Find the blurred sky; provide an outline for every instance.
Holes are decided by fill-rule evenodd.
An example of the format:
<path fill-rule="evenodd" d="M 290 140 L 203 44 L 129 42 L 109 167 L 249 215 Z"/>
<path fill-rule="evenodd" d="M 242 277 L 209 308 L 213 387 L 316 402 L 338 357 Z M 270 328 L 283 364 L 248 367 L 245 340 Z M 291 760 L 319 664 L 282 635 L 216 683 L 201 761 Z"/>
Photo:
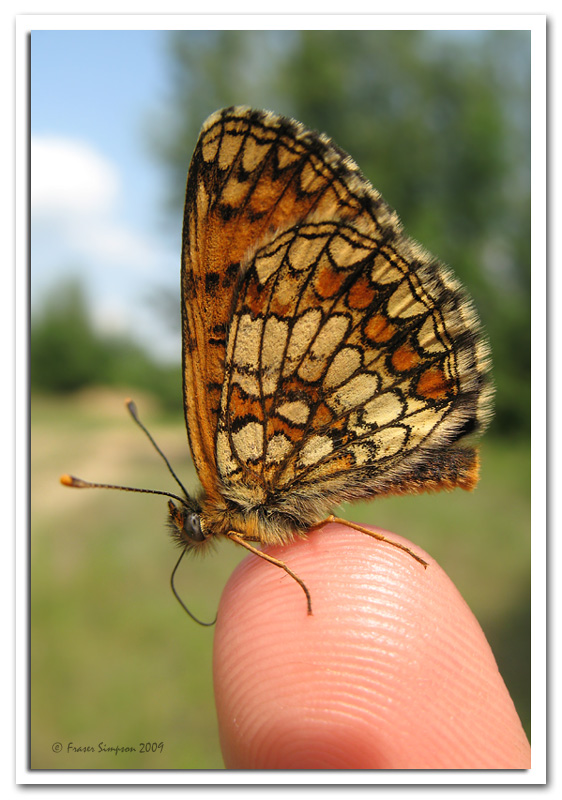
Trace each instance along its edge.
<path fill-rule="evenodd" d="M 163 222 L 163 200 L 166 188 L 164 171 L 155 160 L 149 146 L 147 131 L 166 91 L 165 56 L 167 31 L 33 31 L 31 35 L 31 277 L 32 311 L 38 307 L 47 292 L 69 276 L 79 276 L 91 300 L 94 325 L 101 331 L 131 333 L 155 354 L 174 361 L 180 359 L 180 340 L 150 308 L 149 297 L 163 287 L 179 292 L 181 218 L 174 233 Z M 192 154 L 186 153 L 186 173 Z"/>

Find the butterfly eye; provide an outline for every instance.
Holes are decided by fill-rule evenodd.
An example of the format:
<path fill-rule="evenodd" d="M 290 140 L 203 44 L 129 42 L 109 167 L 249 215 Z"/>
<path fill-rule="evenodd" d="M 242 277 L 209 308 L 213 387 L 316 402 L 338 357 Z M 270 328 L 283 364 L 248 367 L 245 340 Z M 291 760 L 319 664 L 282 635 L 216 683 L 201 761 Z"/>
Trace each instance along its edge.
<path fill-rule="evenodd" d="M 193 542 L 204 542 L 205 537 L 201 529 L 200 518 L 198 514 L 192 512 L 186 515 L 184 523 L 184 532 Z"/>
<path fill-rule="evenodd" d="M 205 542 L 205 537 L 202 531 L 199 514 L 194 511 L 189 510 L 183 502 L 179 508 L 170 500 L 168 504 L 170 515 L 170 532 L 179 545 L 184 547 L 191 544 Z"/>

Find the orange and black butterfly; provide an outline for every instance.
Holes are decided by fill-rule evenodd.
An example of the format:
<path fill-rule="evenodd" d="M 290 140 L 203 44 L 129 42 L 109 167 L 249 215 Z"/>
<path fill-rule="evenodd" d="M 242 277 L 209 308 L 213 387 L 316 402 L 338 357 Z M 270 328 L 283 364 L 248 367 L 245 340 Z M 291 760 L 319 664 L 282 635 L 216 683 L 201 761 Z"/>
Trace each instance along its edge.
<path fill-rule="evenodd" d="M 183 396 L 190 447 L 202 487 L 198 496 L 182 495 L 169 495 L 169 519 L 173 536 L 185 551 L 203 547 L 223 535 L 283 569 L 299 582 L 312 609 L 308 589 L 287 565 L 253 546 L 285 544 L 333 517 L 330 511 L 342 502 L 387 495 L 474 487 L 478 479 L 478 455 L 473 442 L 491 418 L 490 354 L 469 296 L 449 270 L 404 234 L 397 215 L 361 173 L 351 158 L 326 137 L 291 119 L 241 106 L 215 112 L 204 124 L 189 168 L 183 229 L 182 276 Z M 64 475 L 65 485 L 93 485 Z M 383 540 L 382 535 L 348 522 L 344 523 Z"/>

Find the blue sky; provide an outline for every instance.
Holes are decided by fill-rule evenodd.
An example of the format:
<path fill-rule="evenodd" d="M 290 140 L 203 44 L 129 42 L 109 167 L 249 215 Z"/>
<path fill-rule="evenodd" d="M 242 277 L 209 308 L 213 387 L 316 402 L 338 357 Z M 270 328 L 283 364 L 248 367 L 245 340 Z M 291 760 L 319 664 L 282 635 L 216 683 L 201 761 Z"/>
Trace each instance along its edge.
<path fill-rule="evenodd" d="M 46 293 L 69 277 L 78 275 L 90 298 L 94 324 L 101 330 L 131 333 L 158 355 L 170 359 L 180 359 L 180 340 L 155 315 L 145 300 L 162 287 L 179 292 L 181 219 L 174 235 L 163 223 L 162 210 L 166 187 L 163 169 L 155 160 L 148 145 L 147 129 L 163 104 L 159 102 L 166 92 L 166 31 L 33 31 L 31 37 L 31 243 L 32 309 L 39 308 Z M 186 152 L 186 172 L 192 154 Z"/>

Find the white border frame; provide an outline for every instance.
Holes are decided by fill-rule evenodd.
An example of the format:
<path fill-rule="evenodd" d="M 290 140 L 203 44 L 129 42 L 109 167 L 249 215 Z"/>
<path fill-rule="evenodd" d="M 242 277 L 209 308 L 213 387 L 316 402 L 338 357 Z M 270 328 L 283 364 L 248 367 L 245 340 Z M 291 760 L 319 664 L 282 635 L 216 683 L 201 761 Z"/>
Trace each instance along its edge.
<path fill-rule="evenodd" d="M 18 784 L 163 784 L 228 785 L 245 784 L 338 785 L 477 784 L 494 785 L 520 784 L 537 785 L 546 783 L 546 502 L 545 422 L 546 398 L 546 191 L 546 15 L 480 15 L 270 14 L 169 15 L 53 15 L 26 15 L 15 18 L 16 66 L 15 110 L 16 114 L 16 227 L 16 272 L 15 412 L 16 430 L 15 453 L 15 497 L 16 537 L 15 541 L 16 587 L 15 642 L 16 646 L 15 779 Z M 28 508 L 27 483 L 28 425 L 27 347 L 28 251 L 27 211 L 29 170 L 28 159 L 28 35 L 31 30 L 79 30 L 90 29 L 109 30 L 236 29 L 261 30 L 280 28 L 288 30 L 321 29 L 413 29 L 530 30 L 532 38 L 532 355 L 532 403 L 534 408 L 532 434 L 532 609 L 532 681 L 533 767 L 527 771 L 337 771 L 260 772 L 232 771 L 28 770 L 28 599 L 27 570 Z"/>

